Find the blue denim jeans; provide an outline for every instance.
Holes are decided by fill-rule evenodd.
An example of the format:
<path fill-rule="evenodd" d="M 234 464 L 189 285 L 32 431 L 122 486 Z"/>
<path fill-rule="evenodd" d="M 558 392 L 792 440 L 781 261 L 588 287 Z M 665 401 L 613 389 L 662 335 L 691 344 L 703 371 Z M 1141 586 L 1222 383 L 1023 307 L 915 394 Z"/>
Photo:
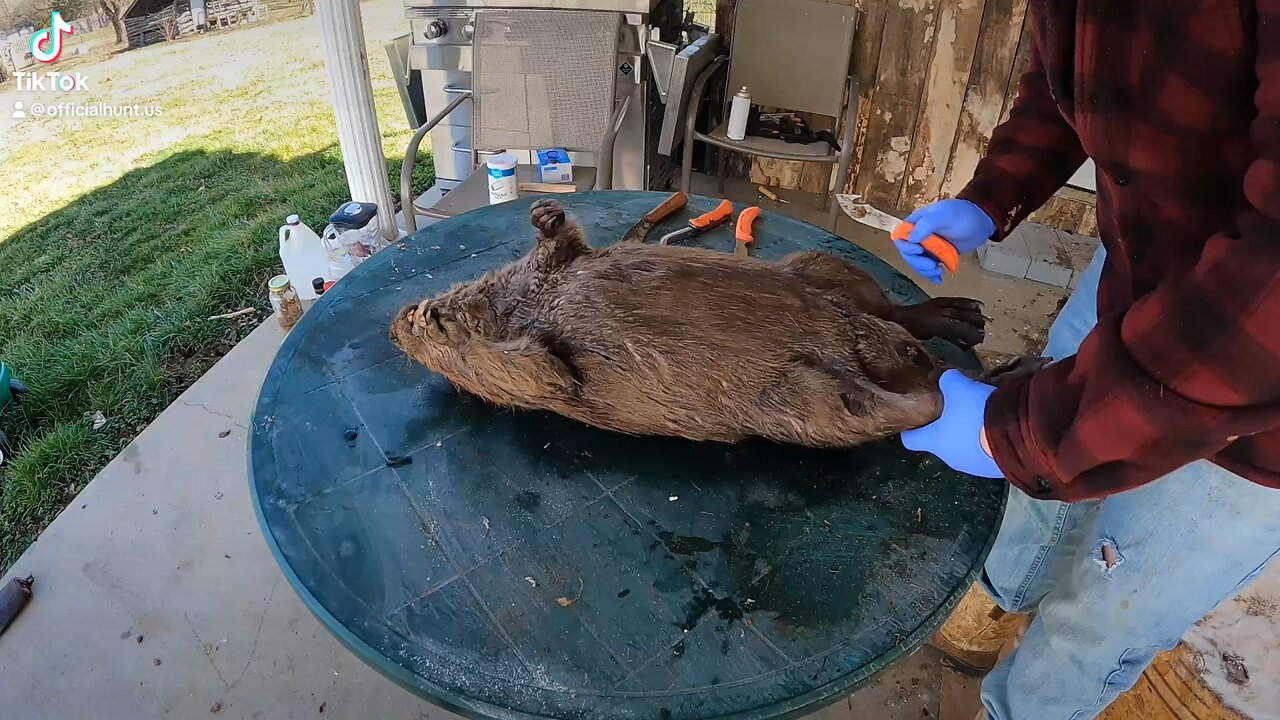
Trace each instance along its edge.
<path fill-rule="evenodd" d="M 1033 499 L 1013 488 L 999 535 L 985 566 L 983 584 L 1005 611 L 1037 612 L 1020 645 L 984 678 L 982 700 L 990 720 L 1087 720 L 1096 716 L 1121 693 L 1133 685 L 1156 654 L 1174 645 L 1188 629 L 1221 602 L 1237 593 L 1280 553 L 1280 491 L 1261 487 L 1206 461 L 1197 461 L 1143 487 L 1098 500 L 1070 504 Z M 1045 355 L 1058 359 L 1073 355 L 1096 321 L 1096 293 L 1106 254 L 1100 249 L 1051 328 Z"/>

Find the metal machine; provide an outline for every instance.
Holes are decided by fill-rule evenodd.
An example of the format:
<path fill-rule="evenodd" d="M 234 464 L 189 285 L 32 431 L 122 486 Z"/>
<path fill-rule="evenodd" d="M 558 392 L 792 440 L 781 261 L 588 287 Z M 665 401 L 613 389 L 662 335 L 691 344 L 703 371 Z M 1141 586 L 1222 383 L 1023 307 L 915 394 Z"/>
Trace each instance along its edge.
<path fill-rule="evenodd" d="M 433 116 L 473 89 L 475 62 L 472 54 L 479 10 L 548 10 L 617 14 L 619 31 L 616 53 L 614 99 L 628 107 L 622 116 L 612 154 L 612 186 L 619 189 L 647 189 L 666 184 L 674 168 L 670 151 L 658 153 L 667 89 L 654 82 L 647 46 L 651 40 L 662 40 L 671 45 L 688 36 L 681 0 L 405 0 L 406 15 L 411 25 L 408 67 L 420 75 L 426 115 Z M 512 148 L 472 147 L 474 111 L 472 102 L 457 103 L 445 119 L 429 132 L 439 192 L 449 192 L 473 173 L 476 161 L 483 162 L 486 155 L 510 148 L 522 163 L 532 163 L 532 151 Z M 601 167 L 600 152 L 579 151 L 570 153 L 575 166 Z M 561 49 L 565 56 L 543 57 L 539 62 L 571 68 L 582 59 Z M 600 111 L 584 102 L 581 112 Z M 664 82 L 671 68 L 665 67 Z"/>

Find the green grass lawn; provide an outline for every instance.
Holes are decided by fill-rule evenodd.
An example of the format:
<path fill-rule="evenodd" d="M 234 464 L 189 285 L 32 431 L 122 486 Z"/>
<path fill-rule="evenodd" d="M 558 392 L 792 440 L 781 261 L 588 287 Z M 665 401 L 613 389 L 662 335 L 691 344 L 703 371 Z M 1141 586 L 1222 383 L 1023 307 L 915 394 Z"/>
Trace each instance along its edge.
<path fill-rule="evenodd" d="M 277 229 L 287 214 L 297 212 L 316 229 L 347 194 L 325 78 L 315 17 L 255 27 L 124 53 L 98 64 L 76 67 L 95 81 L 90 94 L 75 101 L 161 104 L 163 116 L 92 121 L 42 118 L 0 129 L 0 294 L 0 358 L 14 367 L 32 391 L 0 414 L 0 424 L 19 446 L 15 458 L 0 470 L 0 566 L 7 567 L 93 475 L 252 326 L 207 317 L 252 305 L 266 310 L 265 281 L 278 272 Z M 363 5 L 378 108 L 391 175 L 396 179 L 409 130 L 381 48 L 383 40 L 408 31 L 399 0 L 381 0 Z M 10 93 L 0 96 L 0 115 L 7 117 L 14 101 L 38 98 Z M 430 184 L 430 163 L 426 163 L 418 183 Z M 95 412 L 107 419 L 95 430 Z"/>

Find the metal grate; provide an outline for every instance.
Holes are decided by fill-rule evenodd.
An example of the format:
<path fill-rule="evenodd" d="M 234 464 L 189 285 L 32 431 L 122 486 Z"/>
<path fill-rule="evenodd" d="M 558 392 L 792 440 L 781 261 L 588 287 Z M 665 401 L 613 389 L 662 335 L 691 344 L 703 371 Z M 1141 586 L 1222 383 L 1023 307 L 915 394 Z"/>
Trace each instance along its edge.
<path fill-rule="evenodd" d="M 573 151 L 598 152 L 606 133 L 614 104 L 620 13 L 604 12 L 539 10 L 485 10 L 476 13 L 473 64 L 473 130 L 476 147 L 490 149 L 528 149 L 560 147 Z"/>

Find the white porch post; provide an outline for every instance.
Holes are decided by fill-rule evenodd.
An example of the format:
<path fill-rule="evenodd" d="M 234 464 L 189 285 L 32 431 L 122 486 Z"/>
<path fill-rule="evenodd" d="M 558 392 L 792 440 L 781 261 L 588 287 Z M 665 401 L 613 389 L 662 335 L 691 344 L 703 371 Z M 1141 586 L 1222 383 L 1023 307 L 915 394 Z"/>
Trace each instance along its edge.
<path fill-rule="evenodd" d="M 378 219 L 383 236 L 390 240 L 397 236 L 394 208 L 378 126 L 358 0 L 323 0 L 315 5 L 320 20 L 325 60 L 341 150 L 352 200 L 371 202 L 378 204 Z"/>

